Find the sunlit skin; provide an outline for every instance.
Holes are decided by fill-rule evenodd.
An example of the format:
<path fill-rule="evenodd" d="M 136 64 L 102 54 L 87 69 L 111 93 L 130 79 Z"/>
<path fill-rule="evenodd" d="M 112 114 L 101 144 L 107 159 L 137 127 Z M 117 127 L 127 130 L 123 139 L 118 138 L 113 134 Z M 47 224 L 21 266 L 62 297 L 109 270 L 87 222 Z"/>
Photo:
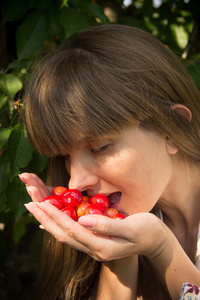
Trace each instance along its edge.
<path fill-rule="evenodd" d="M 120 133 L 113 134 L 105 136 L 100 139 L 84 143 L 80 145 L 79 149 L 72 149 L 66 158 L 66 167 L 71 177 L 69 184 L 69 188 L 74 189 L 86 190 L 90 197 L 98 193 L 102 193 L 106 195 L 110 195 L 111 207 L 115 208 L 119 211 L 128 215 L 139 212 L 149 212 L 154 206 L 165 190 L 173 174 L 173 165 L 170 151 L 176 152 L 177 148 L 174 144 L 172 147 L 164 135 L 159 135 L 149 131 L 142 130 L 137 127 L 133 127 L 125 129 Z"/>
<path fill-rule="evenodd" d="M 116 134 L 111 134 L 100 139 L 85 142 L 75 149 L 66 154 L 66 167 L 71 177 L 69 184 L 69 189 L 79 189 L 87 192 L 90 197 L 98 193 L 102 193 L 110 197 L 112 207 L 129 216 L 123 220 L 118 221 L 102 216 L 82 216 L 77 223 L 48 203 L 40 203 L 43 197 L 49 192 L 45 185 L 36 175 L 25 173 L 21 175 L 21 179 L 27 186 L 28 191 L 35 203 L 29 203 L 26 207 L 44 227 L 48 231 L 59 241 L 68 244 L 72 247 L 88 254 L 98 260 L 111 261 L 125 257 L 129 258 L 124 268 L 129 267 L 131 272 L 138 272 L 131 268 L 130 259 L 138 260 L 136 254 L 143 254 L 150 258 L 168 287 L 173 300 L 178 299 L 183 282 L 191 282 L 198 285 L 200 278 L 200 273 L 193 263 L 195 259 L 198 226 L 200 217 L 200 206 L 199 202 L 200 190 L 199 180 L 200 176 L 200 167 L 196 164 L 189 164 L 180 157 L 177 145 L 165 135 L 158 134 L 135 127 L 130 127 Z M 156 203 L 161 207 L 164 213 L 165 222 L 174 232 L 186 252 L 185 253 L 172 233 L 167 226 L 152 214 L 148 213 Z M 128 288 L 127 292 L 132 300 Z"/>
<path fill-rule="evenodd" d="M 67 169 L 71 176 L 69 187 L 87 191 L 90 197 L 98 193 L 110 195 L 111 207 L 115 208 L 126 215 L 151 211 L 155 204 L 163 210 L 164 214 L 165 222 L 178 238 L 181 244 L 192 261 L 195 261 L 197 235 L 200 218 L 199 212 L 200 208 L 199 200 L 200 194 L 200 187 L 199 183 L 200 173 L 200 168 L 198 164 L 189 163 L 180 156 L 179 149 L 175 143 L 166 136 L 150 131 L 144 130 L 138 127 L 131 127 L 123 130 L 119 133 L 107 135 L 96 140 L 81 144 L 79 149 L 74 149 L 67 155 L 66 164 Z M 181 234 L 185 231 L 185 235 Z"/>
<path fill-rule="evenodd" d="M 194 261 L 196 250 L 196 241 L 199 221 L 200 219 L 200 201 L 199 203 L 200 191 L 199 181 L 200 175 L 200 167 L 196 164 L 189 164 L 182 158 L 180 158 L 179 150 L 175 143 L 165 136 L 150 131 L 146 131 L 136 127 L 131 127 L 123 130 L 119 133 L 107 135 L 99 139 L 82 143 L 78 149 L 73 149 L 68 153 L 66 153 L 66 167 L 71 176 L 69 184 L 69 188 L 76 188 L 82 191 L 86 190 L 90 197 L 98 193 L 102 193 L 106 195 L 111 195 L 111 206 L 124 214 L 129 215 L 140 212 L 149 212 L 156 204 L 161 208 L 164 213 L 165 222 L 172 230 L 178 238 L 190 258 Z M 36 175 L 27 173 L 23 175 L 23 181 L 28 184 L 28 191 L 32 196 L 33 201 L 40 201 L 49 193 L 45 185 L 38 179 Z M 185 231 L 185 235 L 181 234 Z"/>

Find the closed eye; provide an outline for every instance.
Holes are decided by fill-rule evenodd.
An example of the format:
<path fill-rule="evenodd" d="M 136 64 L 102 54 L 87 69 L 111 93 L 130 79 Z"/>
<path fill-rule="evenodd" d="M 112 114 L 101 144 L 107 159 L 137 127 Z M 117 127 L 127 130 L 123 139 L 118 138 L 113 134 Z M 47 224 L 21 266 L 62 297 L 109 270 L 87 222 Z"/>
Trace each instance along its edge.
<path fill-rule="evenodd" d="M 103 152 L 108 150 L 111 145 L 105 145 L 99 148 L 94 149 L 90 149 L 90 153 L 94 155 L 97 154 L 99 154 Z"/>

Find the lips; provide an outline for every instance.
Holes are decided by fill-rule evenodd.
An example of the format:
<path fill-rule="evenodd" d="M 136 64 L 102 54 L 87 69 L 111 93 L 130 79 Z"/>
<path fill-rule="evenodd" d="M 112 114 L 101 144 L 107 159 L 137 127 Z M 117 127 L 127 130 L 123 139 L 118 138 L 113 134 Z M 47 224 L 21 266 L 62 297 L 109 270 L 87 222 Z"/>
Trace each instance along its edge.
<path fill-rule="evenodd" d="M 121 192 L 116 192 L 109 194 L 104 194 L 109 198 L 111 206 L 112 207 L 117 206 L 117 203 L 118 201 L 121 197 Z M 91 198 L 95 195 L 97 194 L 94 194 L 87 192 L 87 195 Z"/>
<path fill-rule="evenodd" d="M 108 196 L 109 199 L 112 206 L 119 200 L 121 196 L 121 192 L 116 192 L 114 193 L 113 193 L 109 195 Z"/>

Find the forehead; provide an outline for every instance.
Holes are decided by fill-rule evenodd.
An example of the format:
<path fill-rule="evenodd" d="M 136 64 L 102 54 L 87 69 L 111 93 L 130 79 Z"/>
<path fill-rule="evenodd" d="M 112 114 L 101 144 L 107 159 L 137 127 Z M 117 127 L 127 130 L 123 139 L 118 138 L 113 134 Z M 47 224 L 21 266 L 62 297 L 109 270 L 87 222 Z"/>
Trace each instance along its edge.
<path fill-rule="evenodd" d="M 100 141 L 105 140 L 111 139 L 113 138 L 121 132 L 113 132 L 109 134 L 104 134 L 94 137 L 84 137 L 80 139 L 79 138 L 78 145 L 91 143 Z"/>

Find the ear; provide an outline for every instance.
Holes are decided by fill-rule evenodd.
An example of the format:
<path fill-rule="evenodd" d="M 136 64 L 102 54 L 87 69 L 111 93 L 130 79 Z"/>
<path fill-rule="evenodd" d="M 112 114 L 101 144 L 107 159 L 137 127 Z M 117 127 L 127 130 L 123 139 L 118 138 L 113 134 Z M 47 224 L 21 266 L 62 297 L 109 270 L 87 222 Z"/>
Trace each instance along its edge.
<path fill-rule="evenodd" d="M 168 154 L 175 154 L 179 151 L 179 147 L 177 146 L 175 142 L 168 137 L 166 135 L 166 149 Z"/>
<path fill-rule="evenodd" d="M 188 109 L 185 105 L 179 104 L 173 104 L 171 107 L 171 109 L 175 111 L 178 114 L 184 118 L 189 122 L 191 122 L 192 118 L 192 114 L 190 110 L 191 109 Z"/>

